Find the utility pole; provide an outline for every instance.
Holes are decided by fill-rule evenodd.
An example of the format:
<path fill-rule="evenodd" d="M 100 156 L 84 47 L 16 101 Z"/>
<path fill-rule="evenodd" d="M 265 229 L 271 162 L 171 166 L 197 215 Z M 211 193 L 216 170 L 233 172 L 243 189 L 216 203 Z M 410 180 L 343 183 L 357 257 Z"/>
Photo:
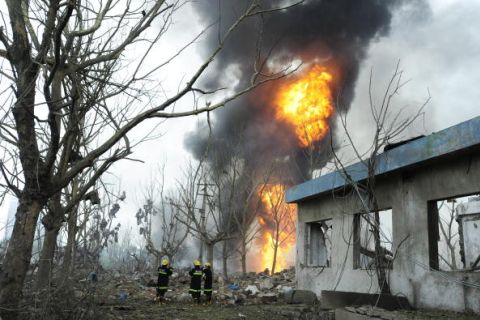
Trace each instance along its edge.
<path fill-rule="evenodd" d="M 207 197 L 211 196 L 207 193 L 207 186 L 211 184 L 203 183 L 199 183 L 198 186 L 203 186 L 202 191 L 204 193 L 198 194 L 203 196 L 202 205 L 201 209 L 199 209 L 200 214 L 200 218 L 201 230 L 206 236 L 206 205 Z M 200 237 L 199 254 L 198 259 L 201 263 L 203 260 L 203 255 L 205 246 L 205 242 L 203 238 L 204 237 Z"/>

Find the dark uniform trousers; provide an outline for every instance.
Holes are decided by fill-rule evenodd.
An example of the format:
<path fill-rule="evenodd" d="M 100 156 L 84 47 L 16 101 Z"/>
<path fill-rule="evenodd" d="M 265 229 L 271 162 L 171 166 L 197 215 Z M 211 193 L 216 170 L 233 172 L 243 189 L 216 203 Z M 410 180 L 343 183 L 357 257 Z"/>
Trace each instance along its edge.
<path fill-rule="evenodd" d="M 204 281 L 204 290 L 203 290 L 206 297 L 207 303 L 211 302 L 212 294 L 213 279 L 212 272 L 211 268 L 208 267 L 203 270 L 205 280 Z"/>
<path fill-rule="evenodd" d="M 191 270 L 190 270 L 189 274 L 191 277 L 190 289 L 189 291 L 192 296 L 194 300 L 194 302 L 200 303 L 201 287 L 201 282 L 203 273 L 202 272 L 201 268 L 196 266 L 196 267 Z"/>
<path fill-rule="evenodd" d="M 160 266 L 158 269 L 158 273 L 157 286 L 156 291 L 157 289 L 157 298 L 158 296 L 160 302 L 163 302 L 165 293 L 168 289 L 169 276 L 173 273 L 173 269 L 168 267 L 169 266 Z"/>

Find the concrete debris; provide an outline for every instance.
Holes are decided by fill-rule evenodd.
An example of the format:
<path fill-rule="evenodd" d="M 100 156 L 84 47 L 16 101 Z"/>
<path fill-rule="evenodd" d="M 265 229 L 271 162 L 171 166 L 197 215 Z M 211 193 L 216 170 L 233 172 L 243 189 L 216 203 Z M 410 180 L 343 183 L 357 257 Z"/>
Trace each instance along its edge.
<path fill-rule="evenodd" d="M 307 290 L 291 290 L 286 292 L 282 295 L 282 296 L 286 303 L 291 304 L 304 304 L 313 305 L 318 303 L 317 297 L 315 293 Z"/>
<path fill-rule="evenodd" d="M 250 272 L 244 276 L 240 273 L 230 274 L 227 281 L 220 273 L 214 276 L 213 299 L 213 304 L 224 305 L 251 305 L 283 303 L 282 297 L 296 288 L 294 267 L 271 276 L 264 273 L 258 273 Z M 153 301 L 156 295 L 156 273 L 137 272 L 133 274 L 125 274 L 116 270 L 96 272 L 96 282 L 97 290 L 102 290 L 102 295 L 106 301 L 130 300 L 135 301 Z M 170 278 L 169 289 L 165 296 L 166 302 L 188 302 L 192 300 L 189 290 L 190 277 L 188 274 L 189 268 L 176 269 Z M 85 276 L 90 274 L 90 270 L 86 271 L 76 281 L 77 285 L 74 289 L 75 298 L 82 299 L 90 290 L 85 280 Z"/>
<path fill-rule="evenodd" d="M 264 278 L 260 283 L 260 289 L 263 290 L 269 290 L 273 288 L 274 286 L 274 285 L 270 279 L 271 278 Z"/>
<path fill-rule="evenodd" d="M 255 285 L 248 285 L 245 290 L 245 292 L 249 295 L 256 295 L 259 291 L 258 287 Z"/>
<path fill-rule="evenodd" d="M 260 299 L 262 303 L 271 303 L 277 301 L 277 294 L 273 293 L 260 293 L 258 296 Z"/>

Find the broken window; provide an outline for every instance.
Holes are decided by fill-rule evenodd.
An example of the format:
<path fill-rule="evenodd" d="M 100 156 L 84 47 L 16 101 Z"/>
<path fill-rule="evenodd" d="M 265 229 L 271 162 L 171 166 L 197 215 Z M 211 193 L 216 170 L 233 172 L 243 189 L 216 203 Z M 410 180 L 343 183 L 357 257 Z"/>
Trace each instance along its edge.
<path fill-rule="evenodd" d="M 326 220 L 308 223 L 306 225 L 306 242 L 305 240 L 306 248 L 306 264 L 310 267 L 331 267 L 331 255 L 332 243 L 331 239 L 332 231 L 332 220 Z"/>
<path fill-rule="evenodd" d="M 390 269 L 392 268 L 393 257 L 392 248 L 392 209 L 386 209 L 366 214 L 356 214 L 354 218 L 354 268 L 359 269 L 375 269 L 375 234 L 378 233 L 380 244 L 378 248 L 379 253 L 386 267 Z"/>
<path fill-rule="evenodd" d="M 432 201 L 428 202 L 428 223 L 429 245 L 429 253 L 430 267 L 437 270 L 448 271 L 460 270 L 467 271 L 480 271 L 480 195 L 470 197 L 454 197 L 437 201 Z"/>

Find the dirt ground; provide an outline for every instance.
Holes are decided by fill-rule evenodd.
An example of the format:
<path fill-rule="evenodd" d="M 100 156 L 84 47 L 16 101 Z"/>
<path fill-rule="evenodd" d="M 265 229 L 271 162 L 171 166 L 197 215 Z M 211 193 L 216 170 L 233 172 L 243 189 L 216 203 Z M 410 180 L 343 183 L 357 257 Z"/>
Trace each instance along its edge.
<path fill-rule="evenodd" d="M 72 285 L 64 292 L 54 288 L 49 292 L 34 293 L 26 289 L 20 314 L 21 319 L 56 320 L 72 319 L 93 320 L 166 319 L 170 320 L 183 319 L 223 319 L 281 320 L 285 319 L 312 320 L 334 320 L 335 310 L 322 310 L 318 300 L 315 305 L 299 304 L 287 304 L 280 291 L 291 286 L 294 272 L 291 270 L 282 274 L 270 277 L 270 288 L 254 293 L 245 290 L 250 285 L 255 285 L 259 288 L 268 284 L 267 277 L 259 274 L 243 280 L 236 279 L 239 288 L 233 289 L 226 285 L 222 288 L 215 286 L 213 305 L 202 304 L 191 306 L 192 300 L 188 293 L 189 277 L 181 274 L 174 278 L 169 291 L 166 296 L 167 300 L 165 306 L 153 302 L 156 292 L 155 287 L 147 284 L 151 282 L 151 275 L 105 275 L 93 286 L 85 282 L 84 272 L 78 272 L 78 276 L 72 279 Z M 461 314 L 449 311 L 433 310 L 390 311 L 369 306 L 361 307 L 345 307 L 342 312 L 350 312 L 353 317 L 357 314 L 373 316 L 379 319 L 402 320 L 412 319 L 421 320 L 448 320 L 452 319 L 469 320 L 479 320 L 480 316 L 471 314 Z"/>
<path fill-rule="evenodd" d="M 102 313 L 102 319 L 167 319 L 171 320 L 182 319 L 213 319 L 226 320 L 241 319 L 264 320 L 302 319 L 317 320 L 330 320 L 334 319 L 334 310 L 327 311 L 321 310 L 318 306 L 294 305 L 281 303 L 252 305 L 226 305 L 219 303 L 208 305 L 191 306 L 189 302 L 170 302 L 164 305 L 160 305 L 147 301 L 140 301 L 132 299 L 121 303 L 116 302 L 103 305 L 100 309 Z M 448 311 L 434 310 L 389 311 L 377 308 L 367 307 L 362 307 L 358 309 L 373 309 L 376 316 L 380 319 L 407 320 L 409 319 L 422 320 L 479 320 L 480 316 L 463 314 Z"/>
<path fill-rule="evenodd" d="M 220 305 L 220 304 L 192 306 L 187 302 L 174 302 L 163 305 L 154 304 L 150 302 L 139 303 L 138 301 L 126 301 L 123 305 L 116 304 L 102 306 L 106 319 L 167 319 L 171 320 L 182 319 L 217 319 L 221 320 L 234 319 L 256 319 L 261 320 L 274 319 L 278 320 L 289 319 L 315 319 L 312 307 L 297 305 L 287 305 L 283 304 L 273 305 Z"/>

